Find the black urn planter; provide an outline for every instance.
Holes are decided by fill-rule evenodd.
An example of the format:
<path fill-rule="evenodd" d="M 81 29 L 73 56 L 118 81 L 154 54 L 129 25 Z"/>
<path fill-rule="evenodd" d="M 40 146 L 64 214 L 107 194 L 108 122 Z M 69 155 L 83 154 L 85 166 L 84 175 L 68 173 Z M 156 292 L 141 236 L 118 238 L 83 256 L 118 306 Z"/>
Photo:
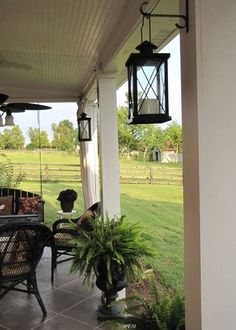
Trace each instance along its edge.
<path fill-rule="evenodd" d="M 112 274 L 112 284 L 109 283 L 106 270 L 102 263 L 99 263 L 98 269 L 99 275 L 97 276 L 96 285 L 102 292 L 101 306 L 100 304 L 97 311 L 97 318 L 100 320 L 109 320 L 119 318 L 121 317 L 123 310 L 123 304 L 115 303 L 118 296 L 118 292 L 125 288 L 127 286 L 127 282 L 126 273 L 124 268 L 122 269 L 114 267 Z"/>
<path fill-rule="evenodd" d="M 61 201 L 61 208 L 63 212 L 71 212 L 73 210 L 74 206 L 74 201 Z"/>

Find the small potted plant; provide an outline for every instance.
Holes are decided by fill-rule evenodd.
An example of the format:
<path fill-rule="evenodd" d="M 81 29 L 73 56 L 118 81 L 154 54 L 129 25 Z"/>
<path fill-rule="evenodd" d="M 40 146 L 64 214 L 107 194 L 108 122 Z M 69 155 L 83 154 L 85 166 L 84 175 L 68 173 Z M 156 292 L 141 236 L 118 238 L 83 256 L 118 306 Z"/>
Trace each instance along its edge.
<path fill-rule="evenodd" d="M 67 189 L 60 192 L 58 197 L 57 198 L 61 203 L 61 208 L 63 211 L 64 212 L 70 212 L 72 211 L 74 206 L 74 202 L 77 198 L 78 196 L 76 191 L 72 189 Z"/>
<path fill-rule="evenodd" d="M 96 283 L 97 287 L 102 291 L 102 303 L 99 307 L 97 313 L 98 319 L 103 320 L 115 318 L 119 317 L 122 312 L 122 306 L 114 303 L 118 295 L 117 292 L 123 289 L 127 284 L 127 280 L 136 277 L 137 273 L 142 267 L 141 257 L 146 256 L 153 256 L 152 250 L 142 236 L 142 229 L 137 224 L 131 225 L 124 221 L 124 216 L 110 219 L 108 218 L 104 219 L 101 217 L 91 218 L 89 230 L 80 230 L 80 236 L 74 241 L 75 247 L 72 252 L 74 256 L 73 262 L 71 268 L 71 272 L 78 272 L 84 276 L 84 282 L 91 284 Z"/>

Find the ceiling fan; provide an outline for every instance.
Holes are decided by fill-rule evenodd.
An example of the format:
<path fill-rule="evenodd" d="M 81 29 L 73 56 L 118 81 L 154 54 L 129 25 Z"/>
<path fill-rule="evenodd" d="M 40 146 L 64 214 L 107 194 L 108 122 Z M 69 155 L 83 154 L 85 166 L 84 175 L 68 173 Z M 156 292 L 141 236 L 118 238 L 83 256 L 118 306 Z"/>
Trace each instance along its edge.
<path fill-rule="evenodd" d="M 6 103 L 4 102 L 8 99 L 8 95 L 4 94 L 0 94 L 0 127 L 5 126 L 14 126 L 14 119 L 12 113 L 16 113 L 23 112 L 26 110 L 44 110 L 51 109 L 51 107 L 39 104 L 29 103 Z M 6 112 L 5 120 L 5 124 L 4 126 L 2 117 Z"/>

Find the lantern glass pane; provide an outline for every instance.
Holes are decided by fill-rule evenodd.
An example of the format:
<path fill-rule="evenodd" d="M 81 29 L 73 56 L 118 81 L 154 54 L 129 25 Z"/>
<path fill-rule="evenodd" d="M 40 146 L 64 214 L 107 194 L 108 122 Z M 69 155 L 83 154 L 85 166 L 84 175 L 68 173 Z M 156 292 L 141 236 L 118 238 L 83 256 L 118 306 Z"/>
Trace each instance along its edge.
<path fill-rule="evenodd" d="M 80 135 L 80 138 L 83 140 L 89 139 L 89 127 L 88 120 L 81 120 L 80 123 L 80 127 L 79 131 Z"/>
<path fill-rule="evenodd" d="M 155 64 L 151 61 L 147 61 L 138 67 L 137 65 L 137 83 L 138 105 L 138 114 L 161 114 L 165 113 L 166 104 L 165 103 L 165 67 L 164 62 L 158 61 Z"/>

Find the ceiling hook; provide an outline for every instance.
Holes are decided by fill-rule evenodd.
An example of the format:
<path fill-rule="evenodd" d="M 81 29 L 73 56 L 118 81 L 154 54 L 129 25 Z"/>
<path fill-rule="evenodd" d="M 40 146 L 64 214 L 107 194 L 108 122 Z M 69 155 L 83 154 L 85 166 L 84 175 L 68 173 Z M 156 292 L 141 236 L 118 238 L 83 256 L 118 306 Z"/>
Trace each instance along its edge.
<path fill-rule="evenodd" d="M 149 19 L 152 17 L 160 17 L 179 18 L 183 19 L 185 23 L 184 25 L 181 25 L 177 23 L 176 22 L 175 26 L 180 29 L 186 28 L 186 32 L 190 31 L 189 30 L 189 25 L 188 0 L 185 0 L 185 15 L 169 14 L 152 14 L 152 12 L 149 13 L 144 11 L 143 7 L 149 3 L 147 1 L 143 2 L 141 6 L 140 7 L 140 11 L 143 16 Z"/>
<path fill-rule="evenodd" d="M 144 1 L 140 7 L 140 10 L 141 14 L 145 17 L 150 17 L 150 13 L 144 12 L 143 7 L 149 3 L 146 1 L 145 2 Z"/>

